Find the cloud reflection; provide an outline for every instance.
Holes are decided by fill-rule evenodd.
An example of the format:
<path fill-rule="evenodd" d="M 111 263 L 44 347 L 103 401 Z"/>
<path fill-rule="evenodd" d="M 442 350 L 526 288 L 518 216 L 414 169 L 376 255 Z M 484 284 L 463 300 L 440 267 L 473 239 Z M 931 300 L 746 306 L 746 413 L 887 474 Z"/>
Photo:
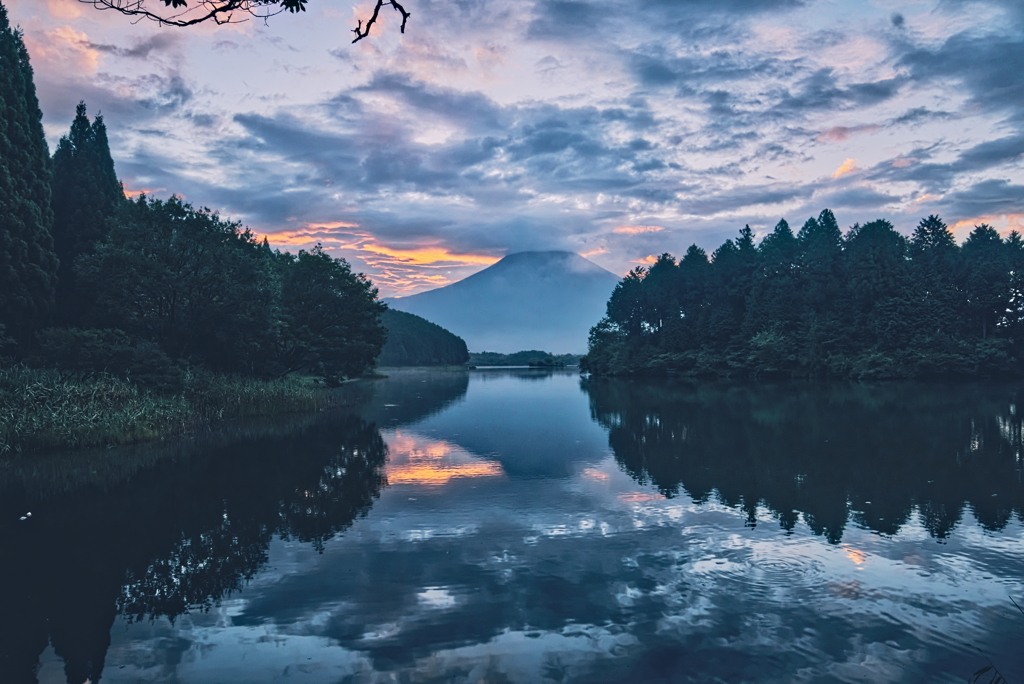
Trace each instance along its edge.
<path fill-rule="evenodd" d="M 481 459 L 462 448 L 447 441 L 433 439 L 403 430 L 384 431 L 383 436 L 389 450 L 390 458 L 385 472 L 389 485 L 416 485 L 431 488 L 442 487 L 457 479 L 466 478 L 504 478 L 504 471 L 497 461 Z"/>

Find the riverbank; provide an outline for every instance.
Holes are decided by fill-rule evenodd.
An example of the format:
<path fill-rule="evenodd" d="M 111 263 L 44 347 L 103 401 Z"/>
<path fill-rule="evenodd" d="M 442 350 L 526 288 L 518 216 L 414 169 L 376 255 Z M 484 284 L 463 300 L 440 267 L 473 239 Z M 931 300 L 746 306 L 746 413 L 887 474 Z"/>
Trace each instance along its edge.
<path fill-rule="evenodd" d="M 71 376 L 56 370 L 15 366 L 0 369 L 0 456 L 29 452 L 119 445 L 177 436 L 197 427 L 226 419 L 320 410 L 341 401 L 336 394 L 308 377 L 290 376 L 275 381 L 197 373 L 187 375 L 181 391 L 173 394 L 161 394 L 147 390 L 132 382 L 109 375 Z"/>

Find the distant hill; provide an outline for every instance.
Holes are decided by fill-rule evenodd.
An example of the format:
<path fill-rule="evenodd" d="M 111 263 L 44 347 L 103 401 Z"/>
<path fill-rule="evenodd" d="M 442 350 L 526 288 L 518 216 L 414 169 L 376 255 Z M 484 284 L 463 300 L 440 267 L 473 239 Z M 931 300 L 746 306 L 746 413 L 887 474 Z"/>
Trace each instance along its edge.
<path fill-rule="evenodd" d="M 378 359 L 378 366 L 411 366 L 456 365 L 467 363 L 468 351 L 465 341 L 444 328 L 416 315 L 400 311 L 388 309 L 382 315 L 381 320 L 388 333 L 387 340 Z"/>
<path fill-rule="evenodd" d="M 572 252 L 546 251 L 511 254 L 486 269 L 451 285 L 406 297 L 387 300 L 392 308 L 421 316 L 440 325 L 463 338 L 471 350 L 510 353 L 525 349 L 538 349 L 556 353 L 585 353 L 589 329 L 604 316 L 606 304 L 620 277 Z"/>
<path fill-rule="evenodd" d="M 580 355 L 574 354 L 553 355 L 545 351 L 533 350 L 526 350 L 508 354 L 503 354 L 495 352 L 474 352 L 469 354 L 468 365 L 473 366 L 526 366 L 530 365 L 551 367 L 556 366 L 578 366 L 580 361 Z"/>

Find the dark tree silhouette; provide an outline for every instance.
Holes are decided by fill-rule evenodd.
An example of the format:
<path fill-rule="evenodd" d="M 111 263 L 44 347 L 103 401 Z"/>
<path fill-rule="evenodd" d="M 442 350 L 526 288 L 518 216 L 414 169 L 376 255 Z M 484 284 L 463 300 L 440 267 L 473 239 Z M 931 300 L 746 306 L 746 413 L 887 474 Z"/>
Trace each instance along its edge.
<path fill-rule="evenodd" d="M 185 27 L 207 22 L 219 24 L 237 23 L 253 17 L 264 20 L 284 12 L 294 13 L 306 11 L 307 0 L 78 0 L 101 10 L 113 10 L 131 17 L 153 20 L 162 25 Z M 372 26 L 378 19 L 381 8 L 389 5 L 402 16 L 401 32 L 404 33 L 410 13 L 396 0 L 377 0 L 371 17 L 364 22 L 359 20 L 353 32 L 355 36 L 354 43 L 368 36 Z"/>
<path fill-rule="evenodd" d="M 53 156 L 53 237 L 55 250 L 60 261 L 56 296 L 58 321 L 65 324 L 78 324 L 82 322 L 82 315 L 95 298 L 95 294 L 82 286 L 74 274 L 74 263 L 80 255 L 92 252 L 96 244 L 105 238 L 109 227 L 108 220 L 125 200 L 122 187 L 116 176 L 102 116 L 98 116 L 90 123 L 84 102 L 79 104 L 69 133 L 62 137 Z"/>
<path fill-rule="evenodd" d="M 52 221 L 49 154 L 41 121 L 42 116 L 35 91 L 32 68 L 20 32 L 10 26 L 6 9 L 0 3 L 0 344 L 6 333 L 20 343 L 30 342 L 33 332 L 46 322 L 51 313 L 58 265 L 50 233 Z"/>
<path fill-rule="evenodd" d="M 704 251 L 693 245 L 679 263 L 665 253 L 651 267 L 634 269 L 618 284 L 607 305 L 607 316 L 592 329 L 585 368 L 597 374 L 675 373 L 724 376 L 869 377 L 981 376 L 1024 375 L 1024 240 L 1015 232 L 1004 240 L 991 226 L 978 225 L 961 247 L 943 221 L 935 215 L 923 219 L 908 239 L 884 219 L 855 225 L 843 235 L 831 210 L 807 220 L 796 235 L 784 219 L 755 247 L 749 227 L 714 251 L 710 262 Z"/>

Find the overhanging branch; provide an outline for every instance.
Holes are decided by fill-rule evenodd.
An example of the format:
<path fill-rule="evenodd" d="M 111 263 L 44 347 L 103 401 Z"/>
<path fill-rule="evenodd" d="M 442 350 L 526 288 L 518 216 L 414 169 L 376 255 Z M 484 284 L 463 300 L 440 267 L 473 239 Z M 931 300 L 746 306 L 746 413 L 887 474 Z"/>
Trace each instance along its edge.
<path fill-rule="evenodd" d="M 401 33 L 404 33 L 407 21 L 410 15 L 397 0 L 377 0 L 372 16 L 366 23 L 364 28 L 362 20 L 358 21 L 357 28 L 352 31 L 357 35 L 351 43 L 354 43 L 368 36 L 372 25 L 377 21 L 380 10 L 385 5 L 390 5 L 402 15 Z"/>
<path fill-rule="evenodd" d="M 296 11 L 278 0 L 192 0 L 193 5 L 189 7 L 185 0 L 162 0 L 172 13 L 161 13 L 147 9 L 147 0 L 78 0 L 100 10 L 113 10 L 125 15 L 155 21 L 159 24 L 180 27 L 186 27 L 209 21 L 219 24 L 238 23 L 252 17 L 266 19 L 289 9 Z M 235 17 L 236 13 L 249 15 L 241 18 Z"/>

